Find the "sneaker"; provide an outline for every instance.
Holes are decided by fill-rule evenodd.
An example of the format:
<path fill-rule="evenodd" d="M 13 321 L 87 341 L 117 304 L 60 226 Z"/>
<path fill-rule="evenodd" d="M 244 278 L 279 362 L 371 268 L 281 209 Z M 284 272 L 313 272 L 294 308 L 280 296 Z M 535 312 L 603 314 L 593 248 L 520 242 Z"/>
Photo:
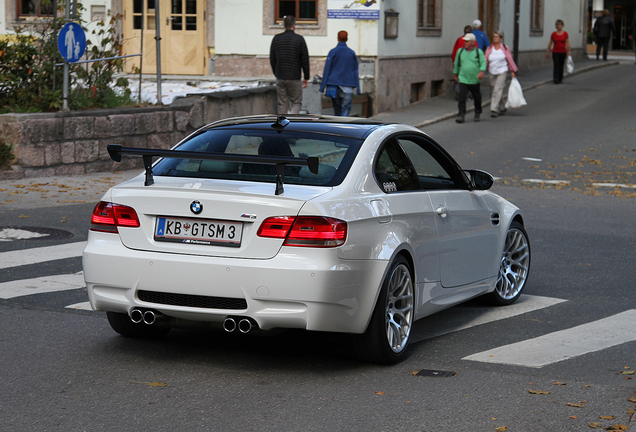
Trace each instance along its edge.
<path fill-rule="evenodd" d="M 464 123 L 464 118 L 466 117 L 462 114 L 461 114 L 456 118 L 456 122 L 459 123 Z"/>
<path fill-rule="evenodd" d="M 498 117 L 498 113 L 495 111 L 491 111 L 491 117 L 495 118 Z"/>
<path fill-rule="evenodd" d="M 476 112 L 474 118 L 474 122 L 479 122 L 480 120 L 480 113 Z"/>

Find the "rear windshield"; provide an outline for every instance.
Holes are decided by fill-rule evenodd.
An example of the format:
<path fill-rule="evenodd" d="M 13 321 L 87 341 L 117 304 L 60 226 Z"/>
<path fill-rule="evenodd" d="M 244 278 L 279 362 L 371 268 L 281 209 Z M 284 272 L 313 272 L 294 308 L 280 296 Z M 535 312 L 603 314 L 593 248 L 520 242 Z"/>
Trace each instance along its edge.
<path fill-rule="evenodd" d="M 307 167 L 286 166 L 284 184 L 332 186 L 339 184 L 344 178 L 361 145 L 362 140 L 334 135 L 293 131 L 280 133 L 275 130 L 218 128 L 200 132 L 181 145 L 175 150 L 209 153 L 298 157 L 298 158 L 319 157 L 319 168 L 317 174 L 311 173 Z M 162 159 L 153 168 L 154 175 L 165 176 L 236 180 L 276 183 L 276 169 L 274 165 L 208 160 L 182 159 Z"/>

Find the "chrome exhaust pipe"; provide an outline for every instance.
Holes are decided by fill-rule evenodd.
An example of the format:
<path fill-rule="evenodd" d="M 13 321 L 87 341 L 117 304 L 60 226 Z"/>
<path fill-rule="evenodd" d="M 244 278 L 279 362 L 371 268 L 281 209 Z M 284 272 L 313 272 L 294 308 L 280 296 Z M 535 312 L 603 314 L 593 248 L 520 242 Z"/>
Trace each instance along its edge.
<path fill-rule="evenodd" d="M 253 325 L 251 321 L 248 319 L 241 319 L 238 324 L 238 328 L 241 333 L 245 334 L 249 333 L 252 329 Z"/>
<path fill-rule="evenodd" d="M 223 325 L 223 329 L 227 332 L 233 332 L 237 328 L 237 324 L 235 320 L 229 317 L 224 320 Z"/>
<path fill-rule="evenodd" d="M 144 315 L 142 311 L 138 309 L 133 309 L 130 314 L 130 317 L 133 323 L 138 324 L 142 322 L 144 318 Z"/>
<path fill-rule="evenodd" d="M 143 320 L 145 324 L 150 325 L 154 324 L 156 320 L 156 315 L 153 311 L 149 310 L 148 310 L 143 313 Z"/>

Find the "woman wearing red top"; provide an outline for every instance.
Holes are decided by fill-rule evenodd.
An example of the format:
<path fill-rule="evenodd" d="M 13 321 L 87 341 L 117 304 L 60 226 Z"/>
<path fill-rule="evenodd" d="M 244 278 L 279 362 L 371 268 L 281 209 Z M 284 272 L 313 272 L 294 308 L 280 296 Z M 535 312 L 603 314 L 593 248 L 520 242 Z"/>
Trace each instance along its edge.
<path fill-rule="evenodd" d="M 552 47 L 552 55 L 554 67 L 553 72 L 553 79 L 555 84 L 562 84 L 564 67 L 566 56 L 571 55 L 568 33 L 563 30 L 564 22 L 559 19 L 556 22 L 557 31 L 553 32 L 546 53 L 546 57 L 549 57 L 550 51 Z"/>

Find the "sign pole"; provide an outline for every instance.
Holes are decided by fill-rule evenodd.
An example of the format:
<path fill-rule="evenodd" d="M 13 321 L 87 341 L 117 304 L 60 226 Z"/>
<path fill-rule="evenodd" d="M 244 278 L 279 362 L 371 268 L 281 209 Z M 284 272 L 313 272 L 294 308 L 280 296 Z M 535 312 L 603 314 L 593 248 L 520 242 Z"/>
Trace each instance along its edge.
<path fill-rule="evenodd" d="M 155 35 L 156 43 L 156 56 L 157 88 L 157 105 L 163 105 L 162 101 L 161 80 L 161 42 L 160 29 L 161 25 L 160 12 L 160 0 L 155 0 L 155 7 L 156 37 Z"/>
<path fill-rule="evenodd" d="M 63 87 L 63 104 L 62 111 L 69 111 L 68 103 L 69 83 L 69 63 L 65 58 L 64 64 Z M 70 19 L 70 0 L 66 0 L 65 5 L 65 20 L 67 23 Z"/>

